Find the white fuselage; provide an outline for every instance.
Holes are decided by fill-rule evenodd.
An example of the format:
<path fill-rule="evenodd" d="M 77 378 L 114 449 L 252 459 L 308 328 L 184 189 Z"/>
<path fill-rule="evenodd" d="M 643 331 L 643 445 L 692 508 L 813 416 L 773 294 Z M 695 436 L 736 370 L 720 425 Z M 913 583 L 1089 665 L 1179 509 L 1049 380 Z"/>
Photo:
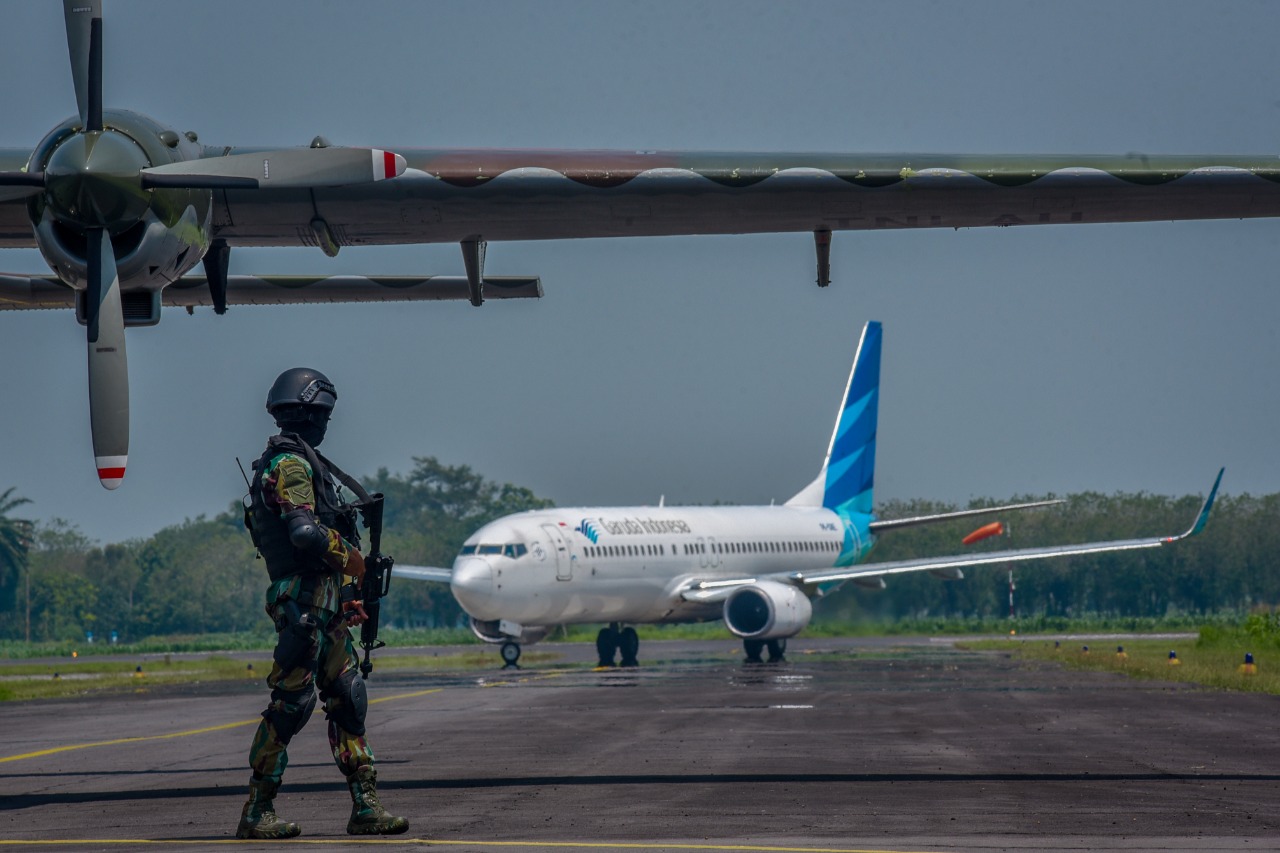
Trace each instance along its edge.
<path fill-rule="evenodd" d="M 691 582 L 746 577 L 790 571 L 811 571 L 859 561 L 871 545 L 868 536 L 830 510 L 819 507 L 772 506 L 768 507 L 651 507 L 567 508 L 519 513 L 490 523 L 468 538 L 454 564 L 451 588 L 462 607 L 478 621 L 505 620 L 527 626 L 598 622 L 644 623 L 698 621 L 720 617 L 721 605 L 683 601 L 680 594 Z"/>

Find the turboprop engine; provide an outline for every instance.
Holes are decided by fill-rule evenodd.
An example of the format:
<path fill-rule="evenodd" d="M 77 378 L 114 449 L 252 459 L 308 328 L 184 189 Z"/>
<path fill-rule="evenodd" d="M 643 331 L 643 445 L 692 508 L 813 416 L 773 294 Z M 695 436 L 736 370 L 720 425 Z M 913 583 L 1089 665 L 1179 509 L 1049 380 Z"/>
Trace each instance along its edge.
<path fill-rule="evenodd" d="M 762 581 L 738 588 L 724 601 L 723 622 L 732 633 L 743 639 L 774 639 L 794 636 L 806 627 L 812 617 L 812 606 L 808 597 L 799 588 L 772 581 Z"/>
<path fill-rule="evenodd" d="M 77 316 L 81 323 L 87 323 L 85 300 L 89 284 L 88 231 L 94 228 L 106 228 L 121 288 L 125 326 L 150 325 L 159 321 L 159 292 L 199 263 L 209 246 L 212 207 L 210 190 L 189 188 L 151 189 L 143 187 L 143 169 L 197 159 L 205 153 L 192 132 L 182 135 L 145 116 L 120 109 L 103 112 L 104 130 L 96 134 L 80 134 L 74 116 L 52 131 L 34 150 L 27 173 L 44 175 L 46 191 L 29 199 L 29 211 L 38 246 L 46 262 L 61 280 L 78 291 Z"/>

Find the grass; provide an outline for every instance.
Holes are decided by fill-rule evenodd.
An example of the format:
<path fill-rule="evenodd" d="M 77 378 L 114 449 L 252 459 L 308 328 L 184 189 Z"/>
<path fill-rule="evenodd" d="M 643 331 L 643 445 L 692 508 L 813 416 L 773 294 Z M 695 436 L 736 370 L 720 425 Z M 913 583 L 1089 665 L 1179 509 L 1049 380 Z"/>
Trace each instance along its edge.
<path fill-rule="evenodd" d="M 1116 672 L 1137 678 L 1194 683 L 1204 687 L 1273 694 L 1280 694 L 1280 653 L 1255 654 L 1257 674 L 1247 675 L 1239 671 L 1246 652 L 1255 650 L 1253 645 L 1240 642 L 1199 643 L 1188 640 L 1183 646 L 1166 640 L 1127 640 L 1123 642 L 1124 655 L 1117 654 L 1117 643 L 1074 642 L 1056 647 L 1053 641 L 1030 638 L 1012 638 L 997 640 L 979 640 L 960 644 L 965 649 L 1010 651 L 1026 659 L 1058 662 L 1069 669 Z M 1175 651 L 1180 665 L 1169 665 L 1170 651 Z"/>
<path fill-rule="evenodd" d="M 1201 629 L 1206 626 L 1234 626 L 1242 620 L 1241 613 L 1200 615 L 1183 614 L 1159 618 L 1101 616 L 1068 617 L 1024 616 L 1013 622 L 1003 618 L 965 617 L 919 617 L 859 619 L 816 618 L 805 630 L 805 636 L 820 637 L 1004 634 L 1015 625 L 1020 634 L 1058 632 L 1160 632 Z M 136 655 L 189 652 L 269 651 L 275 644 L 275 633 L 265 626 L 263 630 L 225 633 L 155 636 L 113 645 L 102 641 L 91 644 L 77 641 L 27 642 L 0 639 L 0 661 L 48 657 L 69 657 L 74 650 L 80 657 L 103 655 Z M 385 628 L 380 635 L 389 645 L 399 647 L 477 645 L 481 643 L 468 628 Z M 722 639 L 730 636 L 719 620 L 710 622 L 674 625 L 636 625 L 641 640 L 675 640 Z M 593 642 L 600 625 L 563 626 L 552 631 L 544 642 L 570 641 Z"/>
<path fill-rule="evenodd" d="M 261 684 L 269 673 L 270 662 L 214 654 L 207 657 L 147 660 L 140 665 L 134 662 L 94 660 L 90 658 L 67 659 L 56 663 L 7 664 L 0 667 L 0 702 L 73 697 L 104 693 L 146 692 L 157 686 L 209 682 L 243 681 Z M 470 651 L 374 657 L 375 673 L 402 671 L 427 672 L 494 668 L 496 656 L 487 648 Z M 521 661 L 532 664 L 552 663 L 558 656 L 550 652 L 526 652 Z"/>
<path fill-rule="evenodd" d="M 95 643 L 61 641 L 28 643 L 15 640 L 0 640 L 0 659 L 14 660 L 47 657 L 69 657 L 74 653 L 81 657 L 104 655 L 138 655 L 195 652 L 269 651 L 275 646 L 276 634 L 268 629 L 263 631 L 182 635 L 152 636 L 133 642 L 112 644 L 100 641 Z M 468 628 L 448 629 L 386 629 L 379 636 L 391 646 L 470 645 L 480 642 Z"/>

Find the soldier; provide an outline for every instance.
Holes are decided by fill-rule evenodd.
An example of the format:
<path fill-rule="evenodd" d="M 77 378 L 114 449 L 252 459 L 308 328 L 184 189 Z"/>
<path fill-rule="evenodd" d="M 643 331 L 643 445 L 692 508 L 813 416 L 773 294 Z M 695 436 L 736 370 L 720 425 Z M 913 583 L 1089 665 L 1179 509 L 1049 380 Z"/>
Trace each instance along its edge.
<path fill-rule="evenodd" d="M 315 706 L 317 687 L 325 710 L 332 754 L 350 789 L 353 806 L 347 829 L 348 834 L 397 834 L 407 832 L 408 820 L 388 814 L 378 800 L 374 756 L 365 735 L 367 697 L 349 627 L 366 619 L 359 602 L 342 602 L 343 575 L 359 580 L 366 569 L 359 547 L 355 508 L 343 499 L 335 477 L 365 501 L 368 493 L 314 449 L 322 442 L 337 395 L 333 384 L 319 371 L 296 367 L 281 374 L 268 392 L 266 408 L 280 428 L 254 466 L 246 523 L 271 578 L 266 607 L 279 633 L 268 683 L 272 697 L 252 742 L 250 792 L 236 831 L 237 838 L 272 839 L 299 836 L 300 825 L 279 819 L 272 805 L 287 765 L 287 744 L 307 722 Z"/>

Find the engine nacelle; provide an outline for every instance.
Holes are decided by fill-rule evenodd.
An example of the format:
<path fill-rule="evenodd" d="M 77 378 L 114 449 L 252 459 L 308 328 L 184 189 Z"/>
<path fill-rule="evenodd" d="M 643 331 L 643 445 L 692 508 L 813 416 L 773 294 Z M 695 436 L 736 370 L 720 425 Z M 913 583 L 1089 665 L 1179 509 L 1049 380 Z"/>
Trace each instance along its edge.
<path fill-rule="evenodd" d="M 109 226 L 122 292 L 127 303 L 130 291 L 147 292 L 138 304 L 151 304 L 151 296 L 199 264 L 211 241 L 213 208 L 211 191 L 198 189 L 139 190 L 146 207 L 127 211 L 122 220 Z M 87 242 L 83 229 L 59 214 L 54 197 L 48 193 L 32 196 L 27 205 L 39 249 L 47 264 L 62 281 L 82 291 L 87 280 Z M 113 110 L 104 112 L 105 132 L 122 149 L 136 151 L 137 166 L 160 165 L 203 157 L 204 149 L 189 136 L 182 136 L 147 117 L 127 111 Z M 62 145 L 80 139 L 73 131 L 78 121 L 73 117 L 52 130 L 34 151 L 27 168 L 37 173 L 48 167 Z M 142 325 L 153 318 L 126 318 L 126 325 Z"/>
<path fill-rule="evenodd" d="M 551 631 L 551 627 L 541 626 L 519 626 L 520 630 L 518 636 L 502 631 L 502 623 L 498 620 L 481 620 L 471 617 L 469 625 L 474 635 L 484 642 L 495 644 L 513 641 L 522 644 L 533 644 L 545 638 Z"/>
<path fill-rule="evenodd" d="M 773 639 L 794 636 L 806 627 L 812 617 L 812 606 L 808 597 L 799 588 L 772 581 L 762 581 L 738 588 L 725 600 L 723 611 L 723 622 L 733 634 L 744 639 Z"/>

